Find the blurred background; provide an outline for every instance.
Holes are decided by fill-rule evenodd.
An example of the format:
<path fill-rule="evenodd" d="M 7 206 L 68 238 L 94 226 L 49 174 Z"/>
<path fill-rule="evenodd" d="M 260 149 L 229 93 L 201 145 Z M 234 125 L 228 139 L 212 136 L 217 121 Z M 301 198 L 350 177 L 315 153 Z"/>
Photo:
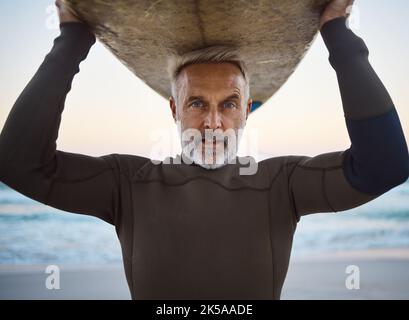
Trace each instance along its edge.
<path fill-rule="evenodd" d="M 409 181 L 365 205 L 347 212 L 314 214 L 302 218 L 296 230 L 289 274 L 282 298 L 328 298 L 328 290 L 334 290 L 333 298 L 409 298 L 409 281 L 405 271 L 409 257 Z M 58 139 L 58 149 L 97 156 L 112 153 L 135 154 L 148 157 L 160 157 L 150 152 L 158 128 L 169 138 L 169 155 L 179 152 L 176 128 L 173 122 L 167 101 L 150 89 L 115 58 L 98 40 L 80 66 L 81 72 L 75 76 L 71 90 L 67 97 Z M 255 156 L 258 160 L 283 155 L 314 155 L 348 148 L 350 144 L 345 124 L 336 75 L 328 61 L 328 52 L 319 33 L 312 46 L 294 73 L 280 90 L 266 103 L 249 117 L 240 154 Z M 34 291 L 19 290 L 8 272 L 13 271 L 15 279 L 19 265 L 31 270 L 29 266 L 57 265 L 70 266 L 74 268 L 112 266 L 122 272 L 122 256 L 114 227 L 95 218 L 60 211 L 31 200 L 0 183 L 0 298 L 17 297 Z M 2 41 L 0 53 L 0 129 L 19 94 L 34 74 L 52 46 L 53 39 L 59 35 L 58 20 L 53 1 L 43 0 L 0 1 L 0 37 Z M 354 32 L 363 38 L 369 49 L 370 62 L 388 90 L 397 108 L 407 140 L 409 139 L 409 59 L 409 30 L 406 21 L 409 17 L 409 2 L 405 0 L 356 0 L 358 25 L 354 25 Z M 304 273 L 305 279 L 300 279 L 303 263 L 317 261 L 342 261 L 345 265 L 364 259 L 372 262 L 372 272 L 378 284 L 385 278 L 389 282 L 352 294 L 344 290 L 344 269 L 336 280 L 324 280 L 335 285 L 319 289 L 310 287 L 310 292 L 297 291 L 298 285 L 315 277 Z M 120 275 L 117 297 L 129 298 L 124 278 Z M 378 261 L 402 261 L 398 268 L 390 264 L 379 266 Z M 246 148 L 247 143 L 257 139 L 257 150 Z M 326 273 L 318 266 L 315 270 L 316 278 Z M 14 282 L 17 289 L 10 289 Z M 72 297 L 82 298 L 80 293 Z M 95 294 L 87 297 L 101 297 Z"/>

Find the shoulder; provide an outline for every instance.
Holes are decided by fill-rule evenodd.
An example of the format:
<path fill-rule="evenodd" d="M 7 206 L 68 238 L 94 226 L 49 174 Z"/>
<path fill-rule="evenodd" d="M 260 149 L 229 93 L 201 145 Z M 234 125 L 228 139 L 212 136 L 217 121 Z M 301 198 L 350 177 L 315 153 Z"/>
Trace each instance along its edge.
<path fill-rule="evenodd" d="M 101 156 L 111 168 L 119 173 L 128 177 L 134 176 L 139 170 L 152 162 L 153 161 L 149 158 L 141 156 L 128 154 L 120 154 L 114 153 L 107 155 Z"/>
<path fill-rule="evenodd" d="M 259 166 L 262 167 L 266 167 L 269 172 L 273 175 L 285 170 L 288 170 L 288 168 L 292 168 L 306 160 L 310 158 L 310 157 L 302 155 L 286 155 L 282 156 L 279 156 L 275 157 L 267 158 L 259 162 Z"/>

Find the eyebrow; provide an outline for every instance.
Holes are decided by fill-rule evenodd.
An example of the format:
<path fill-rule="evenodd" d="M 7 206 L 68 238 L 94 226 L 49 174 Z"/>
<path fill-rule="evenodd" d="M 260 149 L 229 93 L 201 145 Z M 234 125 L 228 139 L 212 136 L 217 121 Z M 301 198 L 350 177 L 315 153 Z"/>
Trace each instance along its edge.
<path fill-rule="evenodd" d="M 190 96 L 187 101 L 187 103 L 188 103 L 195 100 L 203 100 L 205 99 L 201 96 Z"/>
<path fill-rule="evenodd" d="M 187 103 L 188 103 L 195 100 L 205 100 L 203 96 L 190 96 L 187 101 Z M 240 95 L 237 93 L 235 93 L 225 98 L 223 101 L 235 99 L 240 99 Z"/>
<path fill-rule="evenodd" d="M 240 99 L 240 95 L 237 93 L 235 93 L 231 95 L 224 99 L 225 100 Z"/>

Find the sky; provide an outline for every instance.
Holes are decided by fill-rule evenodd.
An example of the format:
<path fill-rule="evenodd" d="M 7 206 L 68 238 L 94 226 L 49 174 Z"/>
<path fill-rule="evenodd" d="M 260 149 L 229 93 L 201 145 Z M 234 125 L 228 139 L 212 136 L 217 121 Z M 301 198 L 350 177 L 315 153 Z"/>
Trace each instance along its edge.
<path fill-rule="evenodd" d="M 152 90 L 123 65 L 97 40 L 73 81 L 72 87 L 66 99 L 57 145 L 59 150 L 97 156 L 113 153 L 133 154 L 149 157 L 160 158 L 180 151 L 176 127 L 170 113 L 168 101 Z M 313 44 L 295 71 L 279 91 L 260 108 L 249 116 L 239 155 L 253 155 L 257 159 L 286 155 L 313 155 L 347 149 L 350 145 L 336 75 L 328 60 L 328 52 L 319 33 Z M 8 114 L 18 96 L 35 73 L 52 46 L 54 40 L 59 34 L 54 0 L 1 0 L 0 36 L 2 40 L 0 55 L 0 128 L 2 128 Z M 409 137 L 409 28 L 406 21 L 409 17 L 409 0 L 355 0 L 359 23 L 353 31 L 364 40 L 369 50 L 369 60 L 391 96 L 399 114 L 406 137 Z M 170 149 L 157 153 L 153 153 L 158 142 L 166 143 Z"/>

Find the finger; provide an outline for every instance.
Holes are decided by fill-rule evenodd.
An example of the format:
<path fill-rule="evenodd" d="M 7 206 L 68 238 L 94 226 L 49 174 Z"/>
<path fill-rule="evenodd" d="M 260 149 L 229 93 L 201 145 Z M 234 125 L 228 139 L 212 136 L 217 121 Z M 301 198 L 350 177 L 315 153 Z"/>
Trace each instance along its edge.
<path fill-rule="evenodd" d="M 348 5 L 346 9 L 346 17 L 348 18 L 351 14 L 353 6 L 354 0 L 349 0 L 348 3 Z"/>

